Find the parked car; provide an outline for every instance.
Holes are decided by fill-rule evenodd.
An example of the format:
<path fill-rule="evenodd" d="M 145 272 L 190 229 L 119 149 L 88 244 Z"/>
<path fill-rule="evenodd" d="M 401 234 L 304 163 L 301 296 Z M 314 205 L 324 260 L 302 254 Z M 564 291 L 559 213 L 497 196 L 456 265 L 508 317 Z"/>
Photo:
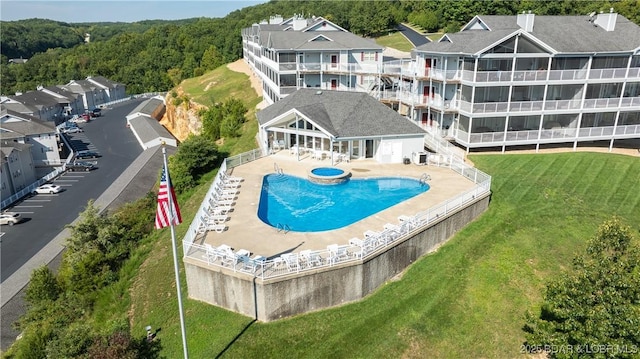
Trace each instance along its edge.
<path fill-rule="evenodd" d="M 62 128 L 60 131 L 63 133 L 79 133 L 84 131 L 81 128 L 77 127 L 65 127 L 67 128 Z"/>
<path fill-rule="evenodd" d="M 85 118 L 77 115 L 75 115 L 70 119 L 69 118 L 68 122 L 76 124 L 79 123 L 85 123 L 87 122 Z"/>
<path fill-rule="evenodd" d="M 62 189 L 60 186 L 52 184 L 45 184 L 38 187 L 34 190 L 34 194 L 51 194 L 58 193 L 62 191 Z"/>
<path fill-rule="evenodd" d="M 101 115 L 101 111 L 103 111 L 99 108 L 95 108 L 91 110 L 92 113 L 94 117 L 100 117 Z"/>
<path fill-rule="evenodd" d="M 11 212 L 5 212 L 1 214 L 0 215 L 0 225 L 7 225 L 11 226 L 20 222 L 22 218 L 21 217 L 19 213 Z"/>
<path fill-rule="evenodd" d="M 74 162 L 66 165 L 66 167 L 67 171 L 71 172 L 78 171 L 90 171 L 96 168 L 95 164 L 90 162 Z"/>
<path fill-rule="evenodd" d="M 97 158 L 102 156 L 98 153 L 94 151 L 86 150 L 82 150 L 84 151 L 78 151 L 76 154 L 75 158 L 78 159 Z"/>

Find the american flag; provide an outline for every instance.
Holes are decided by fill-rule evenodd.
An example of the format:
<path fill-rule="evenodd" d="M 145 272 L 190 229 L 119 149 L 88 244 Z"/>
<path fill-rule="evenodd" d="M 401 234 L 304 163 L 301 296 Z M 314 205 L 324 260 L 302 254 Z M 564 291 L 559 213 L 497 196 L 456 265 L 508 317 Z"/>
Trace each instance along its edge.
<path fill-rule="evenodd" d="M 155 222 L 155 226 L 158 230 L 171 225 L 171 217 L 173 217 L 173 224 L 176 225 L 182 223 L 180 212 L 173 187 L 170 187 L 170 179 L 167 168 L 163 166 L 163 168 L 158 195 L 158 202 Z M 171 193 L 171 209 L 168 193 Z"/>

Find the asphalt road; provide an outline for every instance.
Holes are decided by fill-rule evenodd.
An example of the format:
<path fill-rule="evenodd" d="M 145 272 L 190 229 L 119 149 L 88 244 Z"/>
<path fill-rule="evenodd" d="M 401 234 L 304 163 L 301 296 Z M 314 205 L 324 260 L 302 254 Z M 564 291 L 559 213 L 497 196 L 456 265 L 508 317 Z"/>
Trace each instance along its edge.
<path fill-rule="evenodd" d="M 416 47 L 420 46 L 429 42 L 430 42 L 427 38 L 419 33 L 408 27 L 402 24 L 398 24 L 397 27 L 402 34 Z"/>
<path fill-rule="evenodd" d="M 67 172 L 52 182 L 63 187 L 64 191 L 57 194 L 41 194 L 25 198 L 7 211 L 21 212 L 24 219 L 22 223 L 12 226 L 3 226 L 0 248 L 0 277 L 2 282 L 17 270 L 50 241 L 69 223 L 76 219 L 79 213 L 83 211 L 90 199 L 96 199 L 131 163 L 143 150 L 130 130 L 126 126 L 125 116 L 143 100 L 134 100 L 103 111 L 103 116 L 81 125 L 85 132 L 66 135 L 71 139 L 71 143 L 77 150 L 96 149 L 103 157 L 90 161 L 97 161 L 98 168 L 90 172 Z"/>
<path fill-rule="evenodd" d="M 22 212 L 27 221 L 12 227 L 3 226 L 2 231 L 6 232 L 0 243 L 2 282 L 13 274 L 27 261 L 55 238 L 66 224 L 72 222 L 85 207 L 88 200 L 98 198 L 106 189 L 142 151 L 131 131 L 126 126 L 125 116 L 144 99 L 140 99 L 122 104 L 104 111 L 103 116 L 83 125 L 85 132 L 68 136 L 76 150 L 91 149 L 101 153 L 102 157 L 96 160 L 99 168 L 89 173 L 77 172 L 65 174 L 54 182 L 67 189 L 57 195 L 39 195 L 28 198 L 15 205 L 13 210 Z M 3 304 L 0 315 L 0 348 L 3 352 L 14 342 L 18 333 L 11 325 L 26 312 L 24 297 L 25 287 L 10 299 L 2 297 Z M 48 265 L 54 272 L 59 266 L 61 255 L 57 255 Z M 1 295 L 6 295 L 7 291 L 3 289 Z"/>

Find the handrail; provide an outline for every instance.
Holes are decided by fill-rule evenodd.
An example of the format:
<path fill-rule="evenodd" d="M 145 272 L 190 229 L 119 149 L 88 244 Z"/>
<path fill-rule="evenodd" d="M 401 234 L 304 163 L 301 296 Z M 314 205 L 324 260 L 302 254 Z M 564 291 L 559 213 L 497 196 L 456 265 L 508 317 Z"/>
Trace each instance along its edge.
<path fill-rule="evenodd" d="M 375 239 L 374 243 L 365 247 L 351 244 L 342 246 L 345 256 L 338 257 L 329 250 L 318 250 L 314 251 L 321 259 L 319 264 L 307 265 L 303 262 L 297 263 L 293 271 L 281 257 L 265 260 L 250 273 L 240 267 L 241 263 L 237 261 L 230 267 L 236 272 L 245 272 L 263 279 L 279 277 L 345 263 L 357 263 L 369 257 L 376 255 L 383 248 L 390 246 L 416 231 L 427 227 L 440 220 L 450 213 L 463 207 L 490 193 L 491 183 L 491 176 L 465 163 L 455 156 L 452 156 L 448 165 L 450 169 L 475 183 L 475 187 L 455 197 L 416 213 L 412 216 L 407 216 L 394 232 L 387 230 L 380 232 L 380 238 Z M 197 260 L 209 265 L 227 268 L 222 262 L 210 261 L 206 258 L 206 249 L 204 245 L 194 243 L 201 220 L 197 214 L 183 240 L 184 256 Z M 291 229 L 288 225 L 279 223 L 275 228 L 280 232 L 288 233 Z M 227 160 L 225 160 L 211 188 L 215 188 L 219 175 L 226 170 Z M 425 173 L 420 177 L 426 180 L 431 177 Z M 206 201 L 202 202 L 201 211 L 205 205 Z M 243 154 L 245 158 L 256 154 L 251 155 Z"/>

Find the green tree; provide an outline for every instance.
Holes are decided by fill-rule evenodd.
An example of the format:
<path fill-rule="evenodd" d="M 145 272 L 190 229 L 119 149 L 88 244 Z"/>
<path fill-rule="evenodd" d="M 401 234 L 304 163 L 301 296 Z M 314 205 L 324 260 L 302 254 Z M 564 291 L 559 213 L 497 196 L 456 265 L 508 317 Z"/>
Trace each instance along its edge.
<path fill-rule="evenodd" d="M 195 186 L 202 175 L 212 170 L 218 163 L 218 149 L 214 142 L 202 136 L 196 135 L 191 135 L 179 145 L 177 153 L 170 157 L 169 163 L 172 185 L 178 193 Z"/>
<path fill-rule="evenodd" d="M 61 292 L 61 288 L 53 272 L 45 264 L 32 272 L 28 286 L 25 295 L 25 300 L 32 305 L 37 305 L 44 301 L 56 301 Z"/>
<path fill-rule="evenodd" d="M 552 357 L 560 358 L 579 357 L 593 357 L 594 351 L 602 351 L 598 348 L 610 348 L 597 354 L 601 357 L 631 357 L 637 354 L 640 349 L 640 250 L 637 240 L 632 237 L 629 228 L 622 225 L 619 219 L 615 218 L 601 225 L 597 233 L 588 243 L 586 254 L 577 256 L 574 260 L 572 269 L 548 284 L 539 316 L 527 313 L 527 321 L 524 328 L 528 347 L 546 349 Z"/>

